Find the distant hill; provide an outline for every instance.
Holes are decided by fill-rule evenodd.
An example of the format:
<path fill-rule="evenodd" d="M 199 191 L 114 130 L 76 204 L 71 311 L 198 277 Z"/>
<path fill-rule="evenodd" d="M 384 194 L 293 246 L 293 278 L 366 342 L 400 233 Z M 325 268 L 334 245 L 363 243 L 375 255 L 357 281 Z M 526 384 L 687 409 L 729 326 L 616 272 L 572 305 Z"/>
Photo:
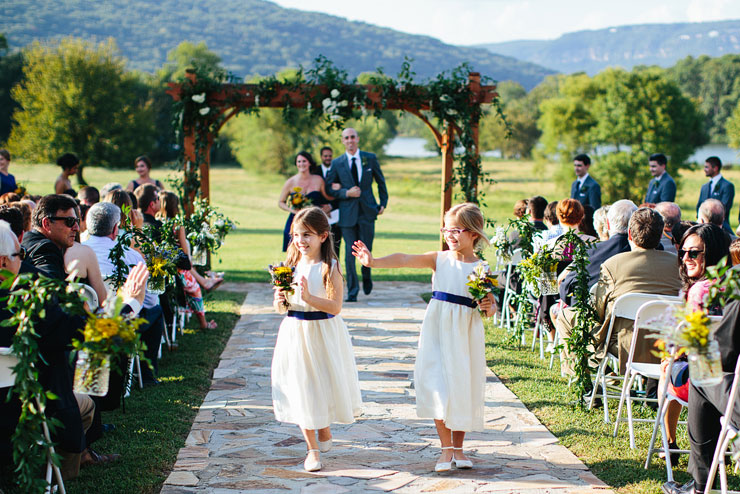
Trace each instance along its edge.
<path fill-rule="evenodd" d="M 568 33 L 554 40 L 526 40 L 480 45 L 495 53 L 507 55 L 538 64 L 563 73 L 584 71 L 592 75 L 609 66 L 618 66 L 629 69 L 637 65 L 657 65 L 665 67 L 674 65 L 679 59 L 689 56 L 707 55 L 717 57 L 731 53 L 740 53 L 740 20 L 712 22 L 634 25 Z"/>
<path fill-rule="evenodd" d="M 318 55 L 323 54 L 353 76 L 381 67 L 392 76 L 399 71 L 405 55 L 414 58 L 413 67 L 419 78 L 424 79 L 468 61 L 474 69 L 496 80 L 513 80 L 530 89 L 553 71 L 534 64 L 491 53 L 483 48 L 450 46 L 430 37 L 413 35 L 329 15 L 284 8 L 263 0 L 103 0 L 3 0 L 0 4 L 1 31 L 6 33 L 11 47 L 22 47 L 33 41 L 57 38 L 71 35 L 86 39 L 115 38 L 131 69 L 153 72 L 165 63 L 167 53 L 183 41 L 206 42 L 209 48 L 221 56 L 224 66 L 239 76 L 272 74 L 287 67 L 309 66 Z"/>

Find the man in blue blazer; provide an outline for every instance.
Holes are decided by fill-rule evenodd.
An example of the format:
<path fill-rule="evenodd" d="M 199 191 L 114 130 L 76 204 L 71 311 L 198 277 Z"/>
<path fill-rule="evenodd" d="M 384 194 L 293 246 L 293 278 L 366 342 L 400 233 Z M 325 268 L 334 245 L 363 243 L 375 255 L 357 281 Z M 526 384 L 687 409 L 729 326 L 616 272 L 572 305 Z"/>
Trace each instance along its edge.
<path fill-rule="evenodd" d="M 570 198 L 578 200 L 584 206 L 590 206 L 595 210 L 601 207 L 601 192 L 599 184 L 588 174 L 591 163 L 589 156 L 585 154 L 579 154 L 574 159 L 574 170 L 576 175 L 576 179 L 572 185 Z"/>
<path fill-rule="evenodd" d="M 710 181 L 702 186 L 700 192 L 700 196 L 696 208 L 698 217 L 699 208 L 704 201 L 710 198 L 717 199 L 724 205 L 725 211 L 723 229 L 729 233 L 733 233 L 730 227 L 729 220 L 730 212 L 734 199 L 735 192 L 734 185 L 730 182 L 722 177 L 721 173 L 722 163 L 718 157 L 714 156 L 705 159 L 704 171 L 706 176 L 710 178 Z"/>
<path fill-rule="evenodd" d="M 647 191 L 643 202 L 648 203 L 657 204 L 661 202 L 674 202 L 676 194 L 676 185 L 674 180 L 666 171 L 667 159 L 664 154 L 658 153 L 650 156 L 649 161 L 649 166 L 650 172 L 653 178 L 649 183 Z"/>
<path fill-rule="evenodd" d="M 342 132 L 342 139 L 346 152 L 333 160 L 329 172 L 326 177 L 326 184 L 341 184 L 338 190 L 331 189 L 330 193 L 339 199 L 339 225 L 345 244 L 345 259 L 347 287 L 347 302 L 357 301 L 359 287 L 352 247 L 356 240 L 362 240 L 371 251 L 374 237 L 375 221 L 378 215 L 383 214 L 388 202 L 388 195 L 384 177 L 375 154 L 359 150 L 359 138 L 355 129 L 347 128 Z M 363 288 L 365 295 L 372 291 L 371 269 L 362 266 Z M 372 191 L 372 181 L 376 181 L 379 200 L 379 204 Z"/>

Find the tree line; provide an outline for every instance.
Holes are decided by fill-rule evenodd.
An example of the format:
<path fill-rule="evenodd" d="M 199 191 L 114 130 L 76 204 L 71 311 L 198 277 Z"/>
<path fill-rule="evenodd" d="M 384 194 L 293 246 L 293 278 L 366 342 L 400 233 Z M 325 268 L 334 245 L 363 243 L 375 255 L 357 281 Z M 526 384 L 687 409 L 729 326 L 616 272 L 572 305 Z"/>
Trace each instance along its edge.
<path fill-rule="evenodd" d="M 711 141 L 740 147 L 740 55 L 727 55 L 719 58 L 689 57 L 670 68 L 638 67 L 630 71 L 610 68 L 592 77 L 583 73 L 549 76 L 529 92 L 515 82 L 502 82 L 497 87 L 511 131 L 511 137 L 495 114 L 484 115 L 481 124 L 480 149 L 499 149 L 505 157 L 546 159 L 563 163 L 561 177 L 566 177 L 572 156 L 580 152 L 598 153 L 606 198 L 640 197 L 648 156 L 655 151 L 669 155 L 671 173 L 690 166 L 685 162 L 696 148 Z M 6 38 L 0 34 L 0 107 L 12 109 L 0 115 L 0 141 L 22 160 L 48 163 L 68 150 L 77 153 L 85 164 L 113 167 L 130 167 L 134 157 L 146 152 L 158 163 L 176 160 L 180 147 L 173 130 L 172 100 L 165 92 L 167 82 L 176 81 L 194 61 L 203 67 L 221 70 L 221 59 L 204 44 L 182 43 L 168 54 L 167 63 L 153 74 L 129 71 L 112 38 L 97 44 L 70 37 L 51 44 L 34 43 L 21 51 L 9 52 Z M 307 118 L 285 125 L 279 110 L 262 110 L 259 115 L 241 116 L 230 121 L 222 131 L 215 160 L 236 159 L 243 167 L 260 171 L 290 173 L 296 152 L 305 149 L 317 154 L 322 145 L 338 145 L 340 139 Z M 381 119 L 363 119 L 358 109 L 358 120 L 352 123 L 363 137 L 363 145 L 378 151 L 398 133 L 430 135 L 421 122 L 386 111 Z M 277 76 L 288 81 L 298 72 L 286 69 Z M 360 74 L 358 82 L 366 81 L 370 74 Z"/>

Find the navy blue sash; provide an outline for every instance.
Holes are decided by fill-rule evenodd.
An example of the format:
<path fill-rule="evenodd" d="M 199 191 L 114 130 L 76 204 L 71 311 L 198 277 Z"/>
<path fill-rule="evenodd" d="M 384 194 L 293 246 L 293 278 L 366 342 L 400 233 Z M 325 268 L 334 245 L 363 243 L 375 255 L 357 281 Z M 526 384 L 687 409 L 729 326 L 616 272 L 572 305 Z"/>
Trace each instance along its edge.
<path fill-rule="evenodd" d="M 433 291 L 431 298 L 447 302 L 465 306 L 472 308 L 477 308 L 477 303 L 471 298 L 460 296 L 445 292 L 437 291 Z"/>
<path fill-rule="evenodd" d="M 329 319 L 335 317 L 335 315 L 320 311 L 299 311 L 289 310 L 287 316 L 302 320 L 322 320 Z"/>

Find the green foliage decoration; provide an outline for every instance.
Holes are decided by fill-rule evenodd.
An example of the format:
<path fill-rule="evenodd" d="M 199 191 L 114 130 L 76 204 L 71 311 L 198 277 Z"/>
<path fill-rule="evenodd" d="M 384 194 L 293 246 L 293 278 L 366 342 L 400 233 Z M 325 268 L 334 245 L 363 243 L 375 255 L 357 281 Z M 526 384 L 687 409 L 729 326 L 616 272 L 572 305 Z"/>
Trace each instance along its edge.
<path fill-rule="evenodd" d="M 54 394 L 44 390 L 38 380 L 38 365 L 41 361 L 37 328 L 38 321 L 45 317 L 46 307 L 52 304 L 57 305 L 70 314 L 84 314 L 79 292 L 79 285 L 40 276 L 35 278 L 31 273 L 16 275 L 5 270 L 0 288 L 10 292 L 3 301 L 12 315 L 0 324 L 9 327 L 17 327 L 11 346 L 12 352 L 18 359 L 18 364 L 13 368 L 16 378 L 11 392 L 19 398 L 21 405 L 21 413 L 17 427 L 11 438 L 15 468 L 15 482 L 25 493 L 43 493 L 47 486 L 45 479 L 38 477 L 47 461 L 49 448 L 54 445 L 45 439 L 43 432 L 44 423 L 52 430 L 62 425 L 58 420 L 45 418 L 46 402 L 57 398 Z M 59 458 L 54 456 L 51 460 L 59 466 Z"/>
<path fill-rule="evenodd" d="M 474 129 L 481 117 L 480 105 L 472 103 L 474 97 L 468 85 L 468 74 L 472 69 L 465 63 L 448 73 L 443 72 L 425 85 L 415 84 L 410 60 L 405 61 L 397 80 L 382 73 L 369 77 L 369 84 L 381 94 L 380 104 L 376 104 L 369 98 L 367 87 L 356 83 L 356 79 L 350 81 L 347 72 L 338 68 L 325 57 L 319 56 L 308 71 L 301 70 L 289 80 L 278 81 L 275 77 L 260 80 L 255 89 L 255 105 L 244 107 L 239 90 L 224 91 L 224 99 L 212 100 L 225 84 L 236 82 L 234 77 L 219 69 L 194 69 L 195 81 L 185 78 L 180 80 L 180 97 L 177 103 L 174 123 L 179 130 L 192 129 L 195 136 L 195 163 L 187 162 L 183 158 L 181 163 L 185 178 L 181 192 L 184 204 L 188 204 L 199 195 L 198 170 L 214 137 L 225 120 L 238 113 L 258 111 L 259 107 L 274 98 L 283 89 L 283 118 L 289 124 L 300 117 L 296 107 L 304 106 L 310 116 L 324 122 L 327 130 L 340 129 L 352 118 L 371 113 L 380 118 L 390 102 L 401 103 L 406 110 L 420 113 L 422 107 L 429 106 L 429 114 L 443 129 L 451 125 L 456 131 L 459 143 L 463 148 L 453 179 L 447 186 L 458 185 L 464 200 L 481 204 L 483 193 L 479 186 L 493 181 L 483 172 L 475 143 Z M 503 112 L 497 96 L 492 103 L 498 115 L 505 121 Z M 298 92 L 304 101 L 292 101 L 290 92 Z M 228 111 L 212 111 L 215 104 Z"/>
<path fill-rule="evenodd" d="M 575 230 L 569 230 L 558 239 L 558 244 L 564 245 L 564 258 L 570 257 L 571 262 L 569 267 L 575 274 L 575 281 L 572 296 L 572 307 L 575 311 L 575 323 L 570 337 L 565 341 L 569 352 L 574 357 L 573 368 L 575 375 L 574 390 L 578 398 L 586 393 L 591 385 L 591 376 L 593 369 L 591 363 L 595 341 L 591 331 L 598 320 L 597 313 L 591 298 L 588 285 L 590 278 L 588 271 L 589 260 L 588 251 L 593 242 L 584 241 Z M 584 402 L 578 402 L 582 407 Z"/>

